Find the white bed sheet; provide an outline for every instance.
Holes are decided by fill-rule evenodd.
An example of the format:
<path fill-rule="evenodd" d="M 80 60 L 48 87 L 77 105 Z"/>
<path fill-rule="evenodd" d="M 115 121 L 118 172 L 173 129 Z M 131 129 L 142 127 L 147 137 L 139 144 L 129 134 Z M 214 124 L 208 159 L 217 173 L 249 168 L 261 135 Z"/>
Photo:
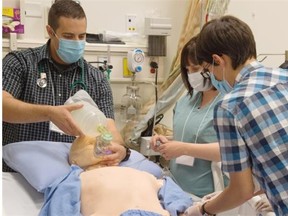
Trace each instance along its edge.
<path fill-rule="evenodd" d="M 17 173 L 12 173 L 2 172 L 2 216 L 36 216 L 38 215 L 43 204 L 43 194 L 36 191 L 24 178 L 21 174 Z"/>

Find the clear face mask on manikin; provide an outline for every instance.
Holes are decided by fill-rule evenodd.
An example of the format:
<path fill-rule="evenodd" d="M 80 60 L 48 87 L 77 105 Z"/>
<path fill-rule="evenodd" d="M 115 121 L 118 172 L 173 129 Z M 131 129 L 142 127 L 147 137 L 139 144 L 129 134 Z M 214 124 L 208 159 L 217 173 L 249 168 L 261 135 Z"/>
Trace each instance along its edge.
<path fill-rule="evenodd" d="M 210 73 L 211 81 L 214 87 L 220 92 L 225 94 L 231 92 L 233 88 L 228 82 L 225 78 L 224 74 L 224 70 L 222 70 L 223 80 L 220 81 L 215 78 L 214 73 L 214 61 L 213 59 L 212 66 L 212 71 L 210 71 Z"/>
<path fill-rule="evenodd" d="M 71 40 L 60 38 L 58 37 L 54 31 L 53 30 L 54 34 L 59 41 L 59 47 L 56 52 L 62 61 L 68 64 L 71 64 L 76 62 L 83 56 L 85 45 L 85 40 Z"/>
<path fill-rule="evenodd" d="M 206 78 L 203 77 L 202 72 L 203 71 L 200 71 L 196 72 L 188 73 L 188 80 L 192 88 L 198 91 L 206 91 L 210 89 L 211 89 L 212 85 L 210 79 Z"/>

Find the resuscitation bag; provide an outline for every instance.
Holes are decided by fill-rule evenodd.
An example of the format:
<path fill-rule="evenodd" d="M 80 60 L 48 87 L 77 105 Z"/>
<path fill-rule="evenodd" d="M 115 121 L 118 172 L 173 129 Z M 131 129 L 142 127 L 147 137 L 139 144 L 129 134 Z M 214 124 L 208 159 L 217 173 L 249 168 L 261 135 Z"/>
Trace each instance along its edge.
<path fill-rule="evenodd" d="M 79 104 L 83 104 L 83 107 L 79 109 L 72 111 L 71 114 L 74 120 L 80 128 L 85 135 L 93 136 L 94 137 L 99 135 L 100 134 L 97 130 L 98 127 L 102 125 L 106 127 L 107 123 L 107 121 L 106 117 L 102 111 L 101 111 L 93 100 L 88 93 L 84 90 L 79 90 L 64 103 L 65 105 L 79 103 Z M 60 129 L 53 125 L 53 127 L 51 127 L 51 131 L 52 130 L 63 133 Z"/>

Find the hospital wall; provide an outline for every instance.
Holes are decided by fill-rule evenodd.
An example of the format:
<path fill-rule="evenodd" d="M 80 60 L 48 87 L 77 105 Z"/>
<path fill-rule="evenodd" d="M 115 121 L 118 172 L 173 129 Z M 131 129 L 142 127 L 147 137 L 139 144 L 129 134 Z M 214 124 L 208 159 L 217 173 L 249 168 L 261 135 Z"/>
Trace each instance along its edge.
<path fill-rule="evenodd" d="M 234 15 L 242 20 L 248 24 L 252 30 L 256 41 L 257 53 L 257 59 L 262 62 L 265 66 L 272 67 L 278 67 L 284 62 L 285 58 L 285 50 L 288 50 L 288 30 L 287 25 L 288 15 L 287 11 L 288 7 L 288 0 L 230 0 L 230 2 L 226 14 Z M 167 125 L 172 126 L 172 114 L 173 106 L 165 114 L 163 120 L 160 122 Z"/>
<path fill-rule="evenodd" d="M 188 4 L 188 0 L 80 0 L 81 4 L 86 12 L 88 23 L 87 32 L 97 34 L 106 31 L 111 31 L 125 36 L 127 41 L 126 45 L 86 44 L 85 56 L 88 61 L 98 61 L 100 57 L 105 57 L 109 54 L 111 63 L 113 67 L 110 80 L 113 92 L 115 107 L 117 112 L 122 97 L 126 91 L 126 86 L 129 85 L 131 79 L 123 77 L 123 58 L 126 57 L 128 51 L 137 48 L 142 48 L 147 54 L 147 37 L 144 36 L 144 17 L 170 17 L 172 26 L 171 35 L 167 37 L 167 56 L 154 59 L 159 63 L 159 82 L 163 81 L 168 75 L 170 67 L 177 50 L 178 41 Z M 227 13 L 238 17 L 248 23 L 254 33 L 257 45 L 257 53 L 261 55 L 257 58 L 261 60 L 266 56 L 268 57 L 262 62 L 268 66 L 275 67 L 279 66 L 284 60 L 284 53 L 288 48 L 288 30 L 285 26 L 285 22 L 288 18 L 287 7 L 288 9 L 288 0 L 230 0 L 230 2 Z M 53 0 L 3 0 L 3 6 L 21 7 L 22 11 L 21 14 L 22 20 L 25 26 L 25 35 L 17 35 L 16 49 L 24 49 L 30 47 L 35 47 L 44 44 L 47 40 L 47 35 L 44 27 L 47 22 L 47 12 Z M 136 75 L 136 80 L 139 81 L 140 93 L 143 103 L 149 100 L 154 92 L 154 88 L 152 84 L 155 78 L 155 74 L 151 74 L 149 64 L 151 59 L 147 57 L 143 66 L 143 71 Z M 130 37 L 126 30 L 126 16 L 130 14 L 136 15 L 136 26 L 139 37 Z M 10 47 L 9 35 L 4 35 L 2 42 L 2 53 L 3 57 L 9 51 Z M 161 123 L 172 126 L 172 108 L 166 114 Z"/>

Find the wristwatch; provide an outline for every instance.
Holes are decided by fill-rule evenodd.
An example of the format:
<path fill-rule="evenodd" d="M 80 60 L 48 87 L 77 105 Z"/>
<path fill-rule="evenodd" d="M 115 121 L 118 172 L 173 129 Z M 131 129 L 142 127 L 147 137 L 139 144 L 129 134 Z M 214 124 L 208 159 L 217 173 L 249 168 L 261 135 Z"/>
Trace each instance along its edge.
<path fill-rule="evenodd" d="M 214 214 L 208 213 L 205 209 L 205 205 L 209 202 L 205 202 L 201 207 L 201 211 L 200 209 L 202 215 L 205 216 L 216 216 L 216 214 Z"/>
<path fill-rule="evenodd" d="M 130 157 L 131 153 L 131 151 L 128 147 L 124 146 L 123 146 L 126 150 L 126 157 L 125 155 L 124 160 L 123 158 L 121 162 L 127 161 Z"/>

